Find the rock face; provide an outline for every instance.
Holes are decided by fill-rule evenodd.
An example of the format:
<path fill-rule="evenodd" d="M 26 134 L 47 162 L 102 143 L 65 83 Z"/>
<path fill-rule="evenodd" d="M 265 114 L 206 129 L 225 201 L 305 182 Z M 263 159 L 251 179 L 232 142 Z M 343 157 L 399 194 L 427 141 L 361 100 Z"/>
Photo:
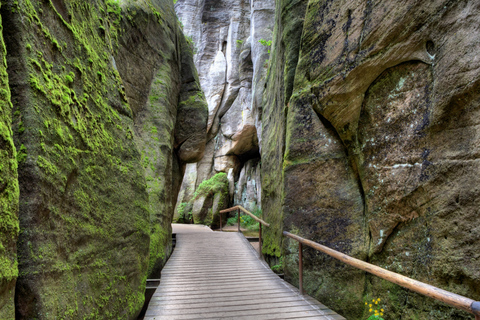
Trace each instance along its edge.
<path fill-rule="evenodd" d="M 268 43 L 272 36 L 274 11 L 274 1 L 242 1 L 177 0 L 175 7 L 178 16 L 183 25 L 184 32 L 191 38 L 195 48 L 195 64 L 199 73 L 200 82 L 206 98 L 209 112 L 207 129 L 208 140 L 204 158 L 197 164 L 195 175 L 191 167 L 191 175 L 183 181 L 180 196 L 177 203 L 177 208 L 185 208 L 192 199 L 193 192 L 200 184 L 220 172 L 226 173 L 229 180 L 229 190 L 230 198 L 253 210 L 260 206 L 259 153 L 261 133 L 261 104 L 264 87 L 270 47 Z M 247 180 L 250 184 L 249 191 L 245 192 Z M 177 209 L 176 217 L 180 216 Z M 250 167 L 254 162 L 255 168 Z"/>
<path fill-rule="evenodd" d="M 7 54 L 8 80 L 5 71 L 5 48 L 0 40 L 0 147 L 1 151 L 0 188 L 0 319 L 34 319 L 135 319 L 143 306 L 146 277 L 159 271 L 170 251 L 170 225 L 174 206 L 186 163 L 199 160 L 203 154 L 206 139 L 207 109 L 193 65 L 193 51 L 179 29 L 171 1 L 138 1 L 134 2 L 98 1 L 13 1 L 3 1 L 0 11 Z M 19 211 L 20 231 L 18 238 L 18 272 L 15 257 L 15 244 L 18 231 L 17 211 Z M 15 312 L 13 306 L 14 285 L 18 273 L 15 293 Z M 18 187 L 21 196 L 18 210 Z"/>
<path fill-rule="evenodd" d="M 207 108 L 204 96 L 200 89 L 197 75 L 193 61 L 192 47 L 181 34 L 172 5 L 167 1 L 155 2 L 153 7 L 148 2 L 124 3 L 121 8 L 122 12 L 133 12 L 128 15 L 123 15 L 119 28 L 124 31 L 119 34 L 119 46 L 115 60 L 121 77 L 124 82 L 126 95 L 134 113 L 135 143 L 141 153 L 141 160 L 144 168 L 148 194 L 151 229 L 149 277 L 158 279 L 160 271 L 171 251 L 171 225 L 173 212 L 183 175 L 185 163 L 199 161 L 203 155 L 206 139 Z"/>
<path fill-rule="evenodd" d="M 15 319 L 14 299 L 15 285 L 18 274 L 18 270 L 16 250 L 16 243 L 19 231 L 18 214 L 18 207 L 19 191 L 18 186 L 16 150 L 13 141 L 13 136 L 11 128 L 11 120 L 12 108 L 6 61 L 6 50 L 3 39 L 2 24 L 1 15 L 0 18 L 0 319 Z"/>
<path fill-rule="evenodd" d="M 479 301 L 479 270 L 476 266 L 480 257 L 476 249 L 480 243 L 478 207 L 479 189 L 478 170 L 478 130 L 480 62 L 476 54 L 480 46 L 480 39 L 477 34 L 479 4 L 474 1 L 459 2 L 439 1 L 424 2 L 412 0 L 399 6 L 396 2 L 346 1 L 301 1 L 283 0 L 276 3 L 275 32 L 263 108 L 262 157 L 262 205 L 265 219 L 274 226 L 266 232 L 263 252 L 279 258 L 283 249 L 286 278 L 296 284 L 298 275 L 295 259 L 298 252 L 296 243 L 281 240 L 280 231 L 287 230 L 388 269 L 466 296 Z M 304 253 L 306 266 L 305 281 L 307 291 L 348 318 L 356 318 L 368 313 L 362 301 L 378 296 L 384 301 L 388 317 L 407 319 L 427 318 L 444 319 L 470 319 L 468 315 L 344 266 L 307 248 Z"/>

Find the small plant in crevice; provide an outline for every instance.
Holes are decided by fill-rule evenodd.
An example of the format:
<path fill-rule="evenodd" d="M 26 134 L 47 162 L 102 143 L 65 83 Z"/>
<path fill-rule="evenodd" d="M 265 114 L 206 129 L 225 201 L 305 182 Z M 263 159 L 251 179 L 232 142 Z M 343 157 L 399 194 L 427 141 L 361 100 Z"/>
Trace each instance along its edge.
<path fill-rule="evenodd" d="M 279 260 L 278 264 L 271 266 L 271 270 L 276 273 L 278 274 L 283 273 L 283 256 L 281 256 Z"/>
<path fill-rule="evenodd" d="M 263 46 L 270 47 L 272 43 L 272 40 L 268 40 L 268 41 L 264 39 L 261 39 L 257 41 L 263 45 Z M 268 53 L 270 53 L 270 49 L 268 49 Z"/>

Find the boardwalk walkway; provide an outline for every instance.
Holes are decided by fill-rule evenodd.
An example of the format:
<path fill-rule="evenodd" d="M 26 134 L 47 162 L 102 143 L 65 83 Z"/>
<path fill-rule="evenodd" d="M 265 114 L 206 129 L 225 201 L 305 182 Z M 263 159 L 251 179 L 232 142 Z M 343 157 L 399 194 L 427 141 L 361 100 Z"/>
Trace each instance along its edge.
<path fill-rule="evenodd" d="M 270 270 L 267 265 L 259 260 L 256 253 L 245 238 L 240 233 L 224 232 L 211 232 L 206 228 L 189 231 L 187 227 L 178 227 L 176 249 L 162 271 L 160 285 L 152 297 L 145 316 L 145 320 L 176 319 L 249 319 L 253 320 L 270 319 L 310 319 L 334 320 L 345 319 L 310 297 L 299 295 L 298 290 L 281 279 Z"/>

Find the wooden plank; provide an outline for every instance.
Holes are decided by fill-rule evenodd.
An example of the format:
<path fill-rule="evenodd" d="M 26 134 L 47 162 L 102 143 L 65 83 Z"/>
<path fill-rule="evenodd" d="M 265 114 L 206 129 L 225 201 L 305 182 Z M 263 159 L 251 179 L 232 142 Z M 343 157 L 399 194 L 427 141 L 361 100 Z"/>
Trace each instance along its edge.
<path fill-rule="evenodd" d="M 200 312 L 190 313 L 186 312 L 180 309 L 178 309 L 174 312 L 170 310 L 167 311 L 162 309 L 160 310 L 152 310 L 149 308 L 146 313 L 146 316 L 150 316 L 154 314 L 157 314 L 161 316 L 168 316 L 172 318 L 179 319 L 204 319 L 228 317 L 234 319 L 241 316 L 254 315 L 263 315 L 267 314 L 271 315 L 275 314 L 280 316 L 286 313 L 316 311 L 311 309 L 307 304 L 303 306 L 285 307 L 280 307 L 278 308 L 274 307 L 260 306 L 256 309 L 247 310 L 241 309 L 233 309 L 229 311 L 225 311 L 207 310 L 204 312 L 198 313 Z M 320 314 L 317 312 L 318 315 L 322 315 Z"/>
<path fill-rule="evenodd" d="M 337 320 L 344 319 L 320 303 L 307 296 L 299 295 L 298 290 L 275 275 L 266 264 L 257 259 L 258 255 L 242 234 L 234 233 L 205 232 L 192 234 L 186 233 L 177 234 L 177 243 L 174 252 L 162 272 L 161 281 L 151 300 L 146 313 L 146 320 L 175 319 L 241 319 L 245 320 L 278 319 L 306 319 Z"/>
<path fill-rule="evenodd" d="M 235 299 L 237 300 L 221 301 L 208 301 L 204 300 L 201 302 L 188 302 L 178 301 L 174 304 L 170 301 L 151 301 L 150 304 L 153 309 L 158 308 L 162 308 L 165 310 L 178 309 L 179 306 L 184 310 L 192 310 L 192 312 L 200 312 L 205 309 L 215 308 L 216 311 L 225 310 L 236 310 L 240 307 L 241 308 L 250 309 L 258 305 L 258 299 L 250 300 L 243 300 Z M 288 297 L 262 299 L 262 303 L 270 307 L 274 306 L 305 305 L 305 301 L 298 297 L 286 296 Z"/>

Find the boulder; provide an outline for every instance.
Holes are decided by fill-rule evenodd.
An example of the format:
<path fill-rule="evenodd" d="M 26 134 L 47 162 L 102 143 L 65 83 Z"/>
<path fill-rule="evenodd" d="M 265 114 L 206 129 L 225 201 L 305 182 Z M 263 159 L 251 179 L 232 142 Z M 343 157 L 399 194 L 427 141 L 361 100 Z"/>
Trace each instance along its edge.
<path fill-rule="evenodd" d="M 221 172 L 215 175 L 211 178 L 202 182 L 198 187 L 192 200 L 183 208 L 184 220 L 189 220 L 190 208 L 192 208 L 191 215 L 194 223 L 207 225 L 213 228 L 219 227 L 219 211 L 227 208 L 229 204 L 229 182 L 226 173 Z M 222 217 L 224 222 L 226 217 L 224 214 Z"/>

